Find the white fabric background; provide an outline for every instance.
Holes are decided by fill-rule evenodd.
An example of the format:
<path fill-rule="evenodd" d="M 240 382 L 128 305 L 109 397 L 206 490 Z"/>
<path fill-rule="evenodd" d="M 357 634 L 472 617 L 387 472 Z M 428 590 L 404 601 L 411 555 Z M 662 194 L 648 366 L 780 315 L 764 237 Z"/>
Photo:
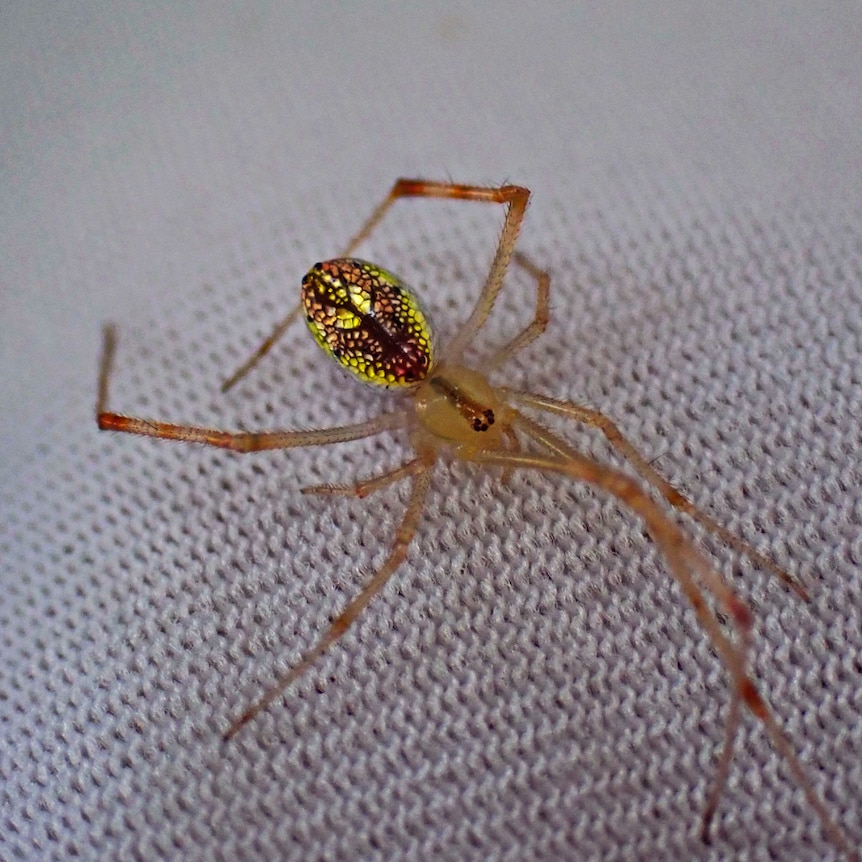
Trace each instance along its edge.
<path fill-rule="evenodd" d="M 862 325 L 862 17 L 856 4 L 602 4 L 600 9 L 559 4 L 378 4 L 200 4 L 12 4 L 2 15 L 2 190 L 0 197 L 0 571 L 1 858 L 6 859 L 824 859 L 835 855 L 758 725 L 748 717 L 709 849 L 696 836 L 721 731 L 727 684 L 689 608 L 636 521 L 611 501 L 544 475 L 501 477 L 455 465 L 440 470 L 410 558 L 351 633 L 282 699 L 226 747 L 218 738 L 228 722 L 313 642 L 383 556 L 405 498 L 402 486 L 362 502 L 301 497 L 300 486 L 371 474 L 397 462 L 403 439 L 386 436 L 336 448 L 246 456 L 96 432 L 92 414 L 101 322 L 115 319 L 121 332 L 112 405 L 125 412 L 232 427 L 316 427 L 373 415 L 387 403 L 330 368 L 300 327 L 229 397 L 217 387 L 292 302 L 311 262 L 334 255 L 397 175 L 528 184 L 535 193 L 520 245 L 553 273 L 553 325 L 501 378 L 606 410 L 674 483 L 812 587 L 808 607 L 714 542 L 703 542 L 757 613 L 757 675 L 831 809 L 856 841 L 862 839 L 862 508 L 860 452 Z M 405 202 L 363 252 L 419 286 L 444 334 L 467 312 L 492 253 L 500 214 L 487 207 Z M 489 329 L 490 341 L 516 329 L 532 310 L 528 282 L 515 275 Z M 572 429 L 572 438 L 597 457 L 612 458 L 596 436 Z"/>

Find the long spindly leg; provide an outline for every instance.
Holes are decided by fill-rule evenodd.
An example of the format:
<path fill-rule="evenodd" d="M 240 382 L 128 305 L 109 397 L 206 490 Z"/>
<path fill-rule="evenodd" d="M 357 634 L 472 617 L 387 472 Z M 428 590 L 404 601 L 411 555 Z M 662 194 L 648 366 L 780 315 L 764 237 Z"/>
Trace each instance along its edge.
<path fill-rule="evenodd" d="M 727 715 L 725 721 L 725 730 L 724 739 L 719 757 L 717 761 L 711 787 L 704 806 L 701 824 L 701 838 L 704 843 L 710 843 L 712 823 L 722 795 L 726 787 L 735 748 L 737 729 L 740 725 L 741 717 L 742 698 L 739 689 L 734 684 L 731 688 Z"/>
<path fill-rule="evenodd" d="M 343 636 L 367 605 L 381 590 L 391 576 L 403 561 L 416 530 L 426 499 L 432 472 L 434 454 L 428 454 L 422 458 L 420 466 L 413 480 L 413 486 L 408 504 L 386 560 L 372 578 L 331 624 L 326 632 L 313 648 L 303 655 L 299 662 L 233 723 L 224 734 L 224 739 L 229 740 L 246 724 L 270 704 L 289 686 L 306 672 L 318 658 Z"/>
<path fill-rule="evenodd" d="M 107 411 L 109 380 L 116 348 L 116 335 L 113 327 L 105 327 L 102 359 L 100 367 L 96 416 L 99 428 L 153 437 L 199 443 L 240 452 L 247 452 L 340 443 L 358 439 L 403 426 L 408 419 L 404 411 L 386 413 L 358 423 L 330 428 L 298 431 L 231 432 L 215 429 L 126 416 Z"/>
<path fill-rule="evenodd" d="M 268 352 L 299 315 L 301 310 L 301 304 L 298 303 L 276 326 L 251 356 L 228 378 L 222 383 L 221 391 L 226 392 L 251 371 Z"/>
<path fill-rule="evenodd" d="M 763 725 L 771 742 L 788 766 L 797 784 L 803 791 L 829 839 L 851 859 L 859 858 L 843 831 L 826 808 L 796 752 L 748 673 L 748 652 L 753 624 L 751 611 L 662 509 L 631 477 L 586 458 L 548 430 L 519 413 L 512 416 L 513 427 L 555 453 L 548 455 L 481 450 L 468 456 L 472 461 L 510 468 L 525 468 L 561 474 L 592 485 L 612 495 L 643 520 L 649 534 L 661 551 L 671 571 L 693 608 L 698 619 L 731 678 L 731 703 L 726 720 L 725 745 L 719 760 L 717 778 L 710 794 L 700 833 L 708 839 L 710 823 L 727 777 L 727 768 L 740 722 L 740 704 L 744 703 Z M 727 637 L 715 615 L 711 612 L 694 576 L 709 590 L 732 621 L 739 635 L 738 643 Z"/>
<path fill-rule="evenodd" d="M 409 476 L 414 475 L 427 467 L 421 459 L 417 457 L 383 474 L 351 484 L 325 484 L 301 488 L 303 494 L 338 495 L 351 497 L 364 498 L 393 483 Z"/>
<path fill-rule="evenodd" d="M 416 179 L 402 179 L 396 181 L 389 193 L 376 208 L 347 246 L 345 256 L 352 254 L 356 247 L 367 238 L 384 217 L 390 207 L 400 198 L 414 197 L 448 199 L 503 204 L 507 206 L 505 220 L 497 249 L 484 286 L 469 318 L 461 327 L 447 348 L 447 361 L 457 361 L 485 322 L 494 304 L 515 245 L 530 195 L 529 189 L 518 186 L 487 187 Z"/>
<path fill-rule="evenodd" d="M 501 386 L 501 391 L 511 400 L 522 405 L 571 418 L 601 431 L 612 446 L 618 450 L 641 476 L 661 493 L 670 505 L 683 512 L 709 531 L 716 535 L 734 550 L 747 556 L 763 569 L 781 580 L 806 602 L 810 598 L 804 587 L 774 562 L 716 521 L 708 514 L 696 506 L 657 472 L 641 453 L 623 435 L 615 423 L 601 412 L 575 403 L 529 393 L 506 389 Z"/>
<path fill-rule="evenodd" d="M 479 369 L 486 373 L 496 368 L 537 339 L 546 330 L 550 317 L 549 299 L 550 293 L 550 275 L 539 267 L 528 257 L 521 252 L 515 251 L 512 257 L 513 262 L 525 270 L 536 282 L 536 306 L 533 320 L 511 340 L 497 349 L 485 360 L 479 364 Z"/>
<path fill-rule="evenodd" d="M 530 193 L 528 189 L 516 186 L 485 187 L 403 178 L 397 180 L 387 195 L 375 208 L 341 253 L 341 257 L 349 257 L 361 243 L 367 239 L 394 203 L 402 197 L 426 197 L 508 204 L 508 210 L 499 245 L 481 296 L 470 318 L 463 326 L 450 347 L 448 354 L 450 359 L 456 359 L 482 326 L 492 307 L 500 286 L 517 238 Z M 300 313 L 302 307 L 298 304 L 277 325 L 257 349 L 221 386 L 224 393 L 252 370 L 269 351 Z"/>
<path fill-rule="evenodd" d="M 228 378 L 222 384 L 221 391 L 226 392 L 251 371 L 271 349 L 300 314 L 302 309 L 301 303 L 298 304 L 279 322 L 250 357 Z M 363 240 L 369 236 L 373 229 L 382 219 L 386 211 L 396 199 L 393 195 L 394 188 L 375 209 L 365 222 L 360 230 L 350 241 L 341 253 L 340 257 L 348 257 Z"/>

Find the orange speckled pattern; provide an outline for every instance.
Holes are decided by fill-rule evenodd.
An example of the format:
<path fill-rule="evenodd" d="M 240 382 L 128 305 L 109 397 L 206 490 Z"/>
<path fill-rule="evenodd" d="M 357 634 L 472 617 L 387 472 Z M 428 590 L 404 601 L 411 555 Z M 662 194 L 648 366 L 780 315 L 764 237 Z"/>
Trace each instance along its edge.
<path fill-rule="evenodd" d="M 425 377 L 432 363 L 432 335 L 428 318 L 415 295 L 397 276 L 371 263 L 355 259 L 336 259 L 317 264 L 303 277 L 302 300 L 308 326 L 323 350 L 363 382 L 390 388 L 413 386 Z"/>

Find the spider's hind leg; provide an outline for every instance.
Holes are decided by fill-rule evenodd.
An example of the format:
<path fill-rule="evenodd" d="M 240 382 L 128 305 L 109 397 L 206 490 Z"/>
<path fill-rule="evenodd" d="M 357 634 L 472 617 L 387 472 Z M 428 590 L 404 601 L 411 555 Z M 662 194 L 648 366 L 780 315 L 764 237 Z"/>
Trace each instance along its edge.
<path fill-rule="evenodd" d="M 221 384 L 221 391 L 225 393 L 250 372 L 270 350 L 298 316 L 301 310 L 301 305 L 297 304 L 276 326 L 271 333 L 248 359 L 228 378 Z"/>

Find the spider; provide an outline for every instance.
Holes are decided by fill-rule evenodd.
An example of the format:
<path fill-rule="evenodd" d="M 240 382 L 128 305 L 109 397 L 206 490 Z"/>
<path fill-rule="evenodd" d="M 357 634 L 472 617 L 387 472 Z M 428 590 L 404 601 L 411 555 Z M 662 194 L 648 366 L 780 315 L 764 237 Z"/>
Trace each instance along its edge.
<path fill-rule="evenodd" d="M 443 454 L 483 466 L 557 473 L 609 493 L 639 517 L 684 592 L 730 679 L 730 697 L 722 747 L 702 817 L 700 835 L 708 843 L 711 824 L 727 779 L 744 706 L 758 719 L 818 817 L 826 836 L 850 858 L 858 858 L 843 830 L 832 817 L 749 672 L 753 613 L 654 497 L 633 477 L 590 459 L 527 412 L 554 414 L 599 430 L 653 492 L 772 574 L 805 600 L 806 590 L 775 564 L 715 521 L 665 480 L 604 414 L 579 404 L 490 383 L 488 375 L 537 339 L 548 326 L 550 275 L 515 247 L 530 195 L 528 188 L 512 185 L 489 187 L 399 178 L 337 259 L 315 264 L 302 280 L 301 300 L 222 387 L 225 392 L 249 373 L 301 314 L 323 351 L 363 382 L 402 393 L 397 409 L 354 424 L 316 430 L 237 432 L 125 416 L 107 410 L 109 382 L 117 341 L 113 326 L 105 326 L 98 388 L 97 421 L 101 429 L 196 443 L 244 452 L 335 444 L 401 429 L 408 431 L 413 455 L 393 470 L 350 484 L 328 484 L 301 489 L 304 493 L 363 497 L 401 480 L 411 481 L 409 500 L 385 561 L 356 597 L 350 601 L 311 650 L 228 728 L 223 739 L 229 740 L 309 669 L 349 628 L 403 562 L 422 515 L 434 467 Z M 474 308 L 439 355 L 421 302 L 403 280 L 379 266 L 352 256 L 397 200 L 411 196 L 505 205 L 505 221 L 490 269 Z M 514 262 L 535 282 L 536 302 L 533 320 L 475 367 L 465 366 L 463 357 L 492 312 L 510 262 Z M 728 621 L 733 634 L 726 633 L 720 614 Z"/>

